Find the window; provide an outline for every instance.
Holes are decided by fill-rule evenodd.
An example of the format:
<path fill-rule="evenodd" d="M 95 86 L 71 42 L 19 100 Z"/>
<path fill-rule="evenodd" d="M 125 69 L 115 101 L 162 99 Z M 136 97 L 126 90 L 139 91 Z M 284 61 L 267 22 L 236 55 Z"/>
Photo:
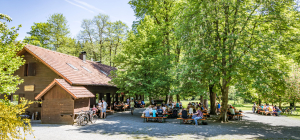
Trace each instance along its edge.
<path fill-rule="evenodd" d="M 108 76 L 108 74 L 101 70 L 100 69 L 101 72 L 107 76 Z"/>
<path fill-rule="evenodd" d="M 78 71 L 78 70 L 75 66 L 71 65 L 73 64 L 65 63 L 75 70 Z"/>
<path fill-rule="evenodd" d="M 83 66 L 81 66 L 81 67 L 90 73 L 92 73 L 90 70 Z"/>
<path fill-rule="evenodd" d="M 19 95 L 12 95 L 12 99 L 11 102 L 17 105 L 18 105 L 19 101 Z"/>
<path fill-rule="evenodd" d="M 35 76 L 36 74 L 36 70 L 35 65 L 36 67 L 35 63 L 28 63 L 24 65 L 24 76 Z"/>

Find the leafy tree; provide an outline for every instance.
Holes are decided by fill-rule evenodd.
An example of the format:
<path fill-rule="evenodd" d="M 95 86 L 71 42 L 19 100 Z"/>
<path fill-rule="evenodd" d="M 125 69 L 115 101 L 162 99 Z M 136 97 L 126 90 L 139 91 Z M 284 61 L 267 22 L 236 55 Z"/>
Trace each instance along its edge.
<path fill-rule="evenodd" d="M 31 31 L 27 33 L 31 36 L 25 38 L 23 42 L 26 43 L 38 46 L 45 48 L 49 48 L 50 40 L 50 25 L 49 23 L 45 23 L 41 22 L 42 23 L 34 23 L 33 27 L 32 25 L 31 27 Z"/>
<path fill-rule="evenodd" d="M 142 19 L 143 21 L 146 14 L 147 15 L 153 19 L 155 24 L 159 27 L 163 35 L 164 36 L 160 36 L 163 38 L 162 43 L 161 45 L 165 48 L 166 48 L 164 52 L 163 51 L 161 55 L 166 55 L 166 57 L 168 61 L 167 66 L 169 68 L 163 69 L 163 72 L 167 75 L 174 73 L 174 69 L 173 68 L 178 64 L 179 60 L 180 51 L 178 51 L 177 60 L 174 65 L 175 51 L 175 47 L 180 48 L 174 44 L 176 44 L 176 42 L 174 38 L 174 22 L 176 18 L 175 14 L 177 1 L 173 0 L 163 0 L 159 1 L 153 0 L 130 0 L 129 3 L 134 11 L 137 18 L 137 19 L 141 21 L 135 22 L 138 23 L 142 23 Z M 172 82 L 169 83 L 169 85 L 166 90 L 168 94 L 166 96 L 166 102 L 167 102 L 172 99 L 171 90 L 173 91 L 172 93 L 174 94 L 179 94 L 176 89 L 176 87 L 174 84 L 173 89 L 171 89 L 173 84 L 177 82 L 177 81 L 176 77 L 170 77 Z M 177 98 L 178 102 L 180 100 L 180 96 L 178 95 Z M 137 24 L 133 26 L 138 28 L 138 24 Z M 167 93 L 163 93 L 161 94 L 165 94 Z"/>
<path fill-rule="evenodd" d="M 135 95 L 135 94 L 148 96 L 152 97 L 156 95 L 164 95 L 161 93 L 168 93 L 166 90 L 170 82 L 170 76 L 165 74 L 164 70 L 167 68 L 168 60 L 166 55 L 161 55 L 168 49 L 162 46 L 163 37 L 163 33 L 161 32 L 160 27 L 155 24 L 153 19 L 149 16 L 145 16 L 144 20 L 141 23 L 137 28 L 138 33 L 136 35 L 132 32 L 129 33 L 126 41 L 124 42 L 122 52 L 118 54 L 114 61 L 119 67 L 120 70 L 113 72 L 112 77 L 113 75 L 112 83 L 116 85 L 119 89 L 118 93 L 119 92 L 125 92 L 131 95 Z"/>
<path fill-rule="evenodd" d="M 88 56 L 87 57 L 96 61 L 99 61 L 110 66 L 115 65 L 112 61 L 114 56 L 116 56 L 117 52 L 121 51 L 121 49 L 122 43 L 126 35 L 128 29 L 127 25 L 120 21 L 112 22 L 110 22 L 109 16 L 103 14 L 99 14 L 92 19 L 86 19 L 82 21 L 82 26 L 81 24 L 82 29 L 79 35 L 78 34 L 78 38 L 81 42 L 83 46 L 83 50 L 87 51 Z"/>
<path fill-rule="evenodd" d="M 253 86 L 258 89 L 262 89 L 271 80 L 265 76 L 267 72 L 274 78 L 282 79 L 286 73 L 271 65 L 277 62 L 276 59 L 277 50 L 285 48 L 280 39 L 283 36 L 290 30 L 292 26 L 288 26 L 290 14 L 295 12 L 294 1 L 283 0 L 259 1 L 233 1 L 229 0 L 221 1 L 209 1 L 187 0 L 184 6 L 184 9 L 180 18 L 185 19 L 185 21 L 182 25 L 182 39 L 181 43 L 187 51 L 184 55 L 184 60 L 187 65 L 185 71 L 192 73 L 192 77 L 185 77 L 196 79 L 194 83 L 198 80 L 198 84 L 203 84 L 211 83 L 216 84 L 221 91 L 222 95 L 222 114 L 220 119 L 227 122 L 226 110 L 227 112 L 228 96 L 229 86 L 239 82 L 242 80 L 247 81 L 253 80 L 256 82 Z"/>
<path fill-rule="evenodd" d="M 6 94 L 14 93 L 18 88 L 16 87 L 24 81 L 17 76 L 13 75 L 16 70 L 22 65 L 24 64 L 24 60 L 19 56 L 16 55 L 18 51 L 19 51 L 23 48 L 23 44 L 19 41 L 15 41 L 18 35 L 17 31 L 18 31 L 21 26 L 20 24 L 17 29 L 13 28 L 9 29 L 4 21 L 4 23 L 0 22 L 0 80 L 0 94 L 8 93 Z M 18 116 L 26 111 L 24 110 L 32 103 L 25 100 L 22 100 L 21 104 L 17 105 L 12 104 L 5 96 L 5 99 L 0 99 L 0 139 L 21 139 L 26 137 L 22 137 L 22 133 L 19 129 L 22 128 L 25 135 L 28 131 L 30 135 L 32 131 L 29 119 L 22 119 Z M 0 19 L 3 19 L 7 21 L 11 21 L 11 18 L 8 16 L 0 13 Z"/>
<path fill-rule="evenodd" d="M 70 32 L 68 27 L 66 18 L 62 15 L 64 14 L 52 14 L 47 21 L 50 27 L 50 45 L 51 43 L 56 51 L 60 46 L 61 45 L 63 45 L 63 43 L 66 36 L 67 38 Z"/>
<path fill-rule="evenodd" d="M 13 92 L 17 90 L 17 85 L 21 84 L 24 80 L 21 80 L 19 76 L 15 76 L 13 75 L 16 70 L 19 69 L 20 66 L 24 64 L 24 60 L 19 56 L 16 56 L 17 52 L 21 50 L 23 48 L 23 44 L 20 41 L 16 42 L 15 41 L 18 35 L 17 31 L 18 31 L 21 26 L 20 24 L 17 28 L 13 27 L 10 29 L 8 29 L 6 24 L 5 22 L 3 23 L 1 22 L 2 27 L 0 27 L 0 79 L 0 94 L 7 93 L 15 93 Z M 3 17 L 9 21 L 11 21 L 10 17 L 6 15 L 0 14 L 2 18 Z"/>

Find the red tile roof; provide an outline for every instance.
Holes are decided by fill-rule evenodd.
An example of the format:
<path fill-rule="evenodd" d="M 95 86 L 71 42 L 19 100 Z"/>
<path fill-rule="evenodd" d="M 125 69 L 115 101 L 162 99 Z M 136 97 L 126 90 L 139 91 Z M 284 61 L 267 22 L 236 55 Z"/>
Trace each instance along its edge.
<path fill-rule="evenodd" d="M 50 84 L 41 92 L 35 97 L 35 100 L 41 99 L 41 97 L 45 95 L 54 85 L 58 85 L 68 92 L 74 99 L 83 98 L 95 97 L 92 93 L 83 86 L 72 86 L 67 82 L 63 79 L 56 79 Z"/>
<path fill-rule="evenodd" d="M 72 85 L 93 85 L 114 86 L 108 83 L 112 79 L 108 76 L 112 70 L 116 70 L 116 68 L 112 67 L 99 63 L 87 60 L 84 63 L 80 58 L 61 53 L 53 51 L 39 47 L 31 45 L 26 45 L 23 50 L 28 52 L 39 59 L 46 65 L 55 72 L 62 77 L 68 82 Z M 72 67 L 67 64 L 70 64 L 77 68 L 78 70 L 73 69 Z M 82 67 L 84 67 L 89 70 L 86 70 Z"/>

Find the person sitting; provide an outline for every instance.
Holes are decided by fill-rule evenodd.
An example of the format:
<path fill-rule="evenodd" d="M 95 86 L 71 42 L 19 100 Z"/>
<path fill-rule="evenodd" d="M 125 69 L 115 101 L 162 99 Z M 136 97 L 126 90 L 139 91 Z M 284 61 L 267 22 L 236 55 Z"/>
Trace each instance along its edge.
<path fill-rule="evenodd" d="M 179 102 L 180 109 L 182 109 L 182 104 L 183 103 Z"/>
<path fill-rule="evenodd" d="M 163 111 L 159 105 L 157 108 L 157 117 L 163 117 Z M 160 122 L 162 122 L 162 119 L 160 119 Z"/>
<path fill-rule="evenodd" d="M 162 107 L 162 108 L 164 112 L 166 112 L 166 108 L 163 104 Z"/>
<path fill-rule="evenodd" d="M 179 108 L 180 107 L 178 101 L 176 104 L 176 108 Z"/>
<path fill-rule="evenodd" d="M 230 115 L 234 116 L 235 114 L 235 109 L 234 111 L 233 107 L 230 107 L 229 111 L 231 112 L 229 112 L 230 114 Z"/>
<path fill-rule="evenodd" d="M 198 125 L 197 119 L 198 120 L 203 118 L 203 114 L 199 108 L 197 108 L 197 112 L 195 113 L 194 114 L 192 118 L 193 120 L 194 118 L 195 124 L 196 125 Z"/>
<path fill-rule="evenodd" d="M 148 109 L 149 107 L 149 112 L 152 112 L 152 108 L 150 104 L 149 106 Z"/>
<path fill-rule="evenodd" d="M 166 103 L 162 102 L 161 106 L 165 106 L 165 104 Z"/>
<path fill-rule="evenodd" d="M 144 111 L 144 116 L 147 117 L 151 117 L 150 116 L 149 108 L 145 108 L 147 109 Z M 148 118 L 147 118 L 147 122 L 148 122 Z"/>
<path fill-rule="evenodd" d="M 190 107 L 189 110 L 189 114 L 192 114 L 193 112 L 193 107 Z"/>
<path fill-rule="evenodd" d="M 144 109 L 145 104 L 144 100 L 142 100 L 141 103 L 141 104 Z"/>
<path fill-rule="evenodd" d="M 97 113 L 98 110 L 95 106 L 94 104 L 92 110 L 94 115 L 96 113 Z"/>
<path fill-rule="evenodd" d="M 156 117 L 157 111 L 155 106 L 152 111 L 152 117 Z"/>
<path fill-rule="evenodd" d="M 184 107 L 181 112 L 182 116 L 183 119 L 187 119 L 188 117 L 187 111 Z M 186 122 L 184 121 L 183 121 L 184 123 Z"/>

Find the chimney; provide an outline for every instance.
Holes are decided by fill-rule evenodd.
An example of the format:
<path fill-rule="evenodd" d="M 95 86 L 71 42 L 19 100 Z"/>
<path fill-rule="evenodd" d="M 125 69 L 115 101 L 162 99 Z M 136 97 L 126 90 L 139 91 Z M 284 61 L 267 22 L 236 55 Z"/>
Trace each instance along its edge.
<path fill-rule="evenodd" d="M 80 54 L 79 58 L 85 62 L 86 60 L 86 52 L 84 51 L 83 50 Z"/>

